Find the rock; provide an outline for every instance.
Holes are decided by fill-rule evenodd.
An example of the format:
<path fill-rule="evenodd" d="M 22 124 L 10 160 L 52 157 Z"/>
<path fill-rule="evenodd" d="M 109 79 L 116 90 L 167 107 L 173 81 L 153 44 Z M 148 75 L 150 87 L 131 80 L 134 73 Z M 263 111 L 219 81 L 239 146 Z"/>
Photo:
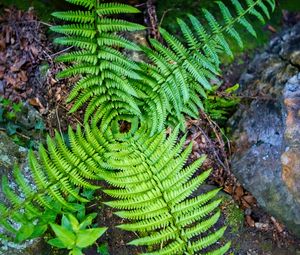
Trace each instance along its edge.
<path fill-rule="evenodd" d="M 12 187 L 18 192 L 18 189 L 16 185 L 13 181 L 12 171 L 14 164 L 18 164 L 22 169 L 25 176 L 31 185 L 32 181 L 29 172 L 27 157 L 28 152 L 26 148 L 21 147 L 16 144 L 4 133 L 0 132 L 0 179 L 3 175 L 7 175 Z M 28 255 L 41 254 L 45 255 L 50 254 L 44 242 L 40 239 L 31 240 L 19 245 L 14 243 L 5 241 L 0 239 L 0 255 Z M 5 197 L 0 188 L 0 202 L 5 202 Z M 0 234 L 3 233 L 3 229 L 0 226 Z"/>
<path fill-rule="evenodd" d="M 22 108 L 21 112 L 18 112 L 16 117 L 16 121 L 20 127 L 25 128 L 23 129 L 30 130 L 35 129 L 37 123 L 43 123 L 43 119 L 39 112 L 31 106 L 29 104 L 25 103 Z"/>
<path fill-rule="evenodd" d="M 234 173 L 239 180 L 256 198 L 259 204 L 263 209 L 283 222 L 291 231 L 300 236 L 300 64 L 300 24 L 297 25 L 272 40 L 264 53 L 257 55 L 247 70 L 242 76 L 240 80 L 241 87 L 240 92 L 243 97 L 250 98 L 250 102 L 243 102 L 229 122 L 234 131 L 233 138 L 236 142 L 237 149 L 232 158 L 232 168 Z"/>

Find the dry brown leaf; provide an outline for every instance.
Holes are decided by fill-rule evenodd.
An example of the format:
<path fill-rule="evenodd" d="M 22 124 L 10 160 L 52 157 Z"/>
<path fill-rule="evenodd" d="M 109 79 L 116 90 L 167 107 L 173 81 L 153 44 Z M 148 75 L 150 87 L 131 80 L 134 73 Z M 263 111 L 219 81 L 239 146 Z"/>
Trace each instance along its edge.
<path fill-rule="evenodd" d="M 34 97 L 36 98 L 31 98 L 28 100 L 29 104 L 33 106 L 38 107 L 42 106 L 43 107 L 39 99 L 40 98 Z"/>
<path fill-rule="evenodd" d="M 236 200 L 240 200 L 241 198 L 244 194 L 244 190 L 239 184 L 239 187 L 238 185 L 234 191 L 234 197 Z"/>
<path fill-rule="evenodd" d="M 252 216 L 247 215 L 246 218 L 246 224 L 247 222 L 248 226 L 253 227 L 255 226 L 255 221 L 250 217 Z"/>

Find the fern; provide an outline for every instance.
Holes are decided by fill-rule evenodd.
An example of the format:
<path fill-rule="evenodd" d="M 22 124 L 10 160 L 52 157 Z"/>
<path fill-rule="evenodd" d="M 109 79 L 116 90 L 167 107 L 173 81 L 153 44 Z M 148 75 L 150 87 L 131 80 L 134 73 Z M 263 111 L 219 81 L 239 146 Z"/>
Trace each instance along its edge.
<path fill-rule="evenodd" d="M 73 112 L 82 107 L 88 101 L 85 117 L 86 122 L 96 112 L 99 121 L 108 122 L 108 111 L 112 114 L 124 112 L 142 118 L 141 111 L 137 99 L 141 92 L 136 88 L 132 86 L 134 80 L 141 80 L 137 72 L 140 69 L 138 65 L 126 58 L 115 48 L 119 47 L 138 50 L 138 46 L 116 34 L 123 31 L 132 31 L 144 29 L 141 25 L 117 19 L 108 18 L 107 15 L 127 13 L 139 13 L 138 9 L 124 4 L 110 3 L 99 3 L 99 1 L 68 1 L 72 3 L 79 5 L 88 9 L 87 11 L 78 11 L 56 12 L 52 15 L 63 20 L 73 22 L 72 24 L 56 26 L 50 27 L 54 32 L 65 34 L 66 36 L 55 40 L 56 43 L 69 46 L 74 46 L 80 50 L 59 56 L 57 60 L 63 62 L 75 62 L 72 67 L 67 68 L 58 75 L 59 79 L 75 75 L 81 75 L 82 79 L 76 84 L 69 97 L 69 101 L 76 100 L 71 110 Z"/>
<path fill-rule="evenodd" d="M 230 11 L 226 5 L 219 1 L 217 3 L 222 14 L 224 24 L 219 24 L 211 12 L 205 9 L 201 10 L 208 26 L 206 26 L 202 23 L 193 15 L 188 15 L 189 25 L 186 21 L 179 19 L 177 20 L 184 38 L 187 44 L 187 46 L 161 28 L 160 32 L 168 47 L 153 39 L 149 40 L 153 49 L 143 47 L 143 50 L 152 62 L 152 64 L 145 67 L 143 71 L 156 74 L 151 77 L 155 77 L 159 87 L 162 89 L 170 106 L 165 114 L 164 119 L 170 120 L 166 123 L 173 125 L 179 122 L 184 129 L 184 113 L 194 118 L 198 118 L 198 109 L 204 107 L 202 102 L 207 96 L 207 91 L 211 90 L 210 80 L 220 73 L 219 65 L 220 65 L 219 53 L 224 53 L 230 56 L 233 56 L 228 38 L 232 39 L 241 47 L 243 47 L 242 39 L 236 29 L 237 24 L 243 26 L 251 35 L 256 36 L 255 31 L 251 24 L 247 21 L 246 16 L 252 16 L 265 23 L 264 14 L 268 19 L 270 16 L 270 9 L 274 11 L 275 5 L 275 0 L 247 0 L 244 7 L 236 0 L 231 0 L 236 11 L 236 15 L 232 15 Z"/>
<path fill-rule="evenodd" d="M 19 168 L 15 168 L 14 173 L 15 179 L 20 191 L 20 195 L 16 195 L 14 191 L 10 187 L 7 177 L 3 177 L 2 184 L 2 190 L 7 199 L 7 205 L 0 204 L 0 209 L 1 217 L 0 224 L 10 233 L 15 235 L 19 232 L 15 227 L 16 223 L 23 224 L 29 220 L 32 222 L 36 219 L 42 220 L 48 210 L 58 213 L 64 210 L 74 211 L 77 210 L 77 205 L 68 201 L 67 197 L 72 197 L 73 200 L 85 203 L 89 201 L 78 193 L 78 188 L 84 188 L 92 190 L 98 189 L 100 187 L 92 183 L 103 178 L 101 173 L 106 166 L 105 161 L 105 154 L 108 149 L 108 139 L 100 135 L 99 129 L 91 129 L 87 126 L 85 129 L 86 132 L 85 137 L 79 127 L 76 134 L 69 128 L 69 135 L 70 149 L 63 140 L 60 135 L 56 134 L 56 138 L 51 140 L 48 136 L 47 143 L 48 151 L 42 146 L 40 146 L 39 153 L 39 161 L 31 150 L 29 154 L 29 163 L 35 185 L 30 187 L 23 176 Z"/>
<path fill-rule="evenodd" d="M 93 5 L 89 2 L 71 1 L 89 9 L 91 11 L 54 13 L 54 16 L 65 20 L 78 21 L 78 24 L 55 26 L 51 29 L 57 32 L 66 34 L 71 37 L 55 39 L 57 43 L 81 47 L 83 51 L 71 53 L 58 57 L 59 61 L 67 62 L 74 61 L 78 63 L 73 67 L 69 68 L 58 74 L 61 78 L 79 74 L 84 75 L 70 94 L 69 101 L 76 100 L 70 112 L 78 111 L 87 101 L 89 103 L 85 113 L 85 122 L 89 121 L 95 113 L 99 122 L 104 121 L 103 132 L 110 121 L 121 116 L 137 116 L 141 122 L 146 122 L 151 128 L 151 135 L 161 131 L 167 126 L 176 126 L 178 122 L 184 130 L 184 114 L 197 119 L 199 108 L 204 110 L 203 101 L 207 96 L 207 91 L 211 90 L 210 80 L 214 79 L 219 73 L 219 53 L 223 53 L 233 56 L 228 38 L 232 38 L 239 46 L 243 47 L 242 39 L 236 29 L 236 25 L 242 25 L 251 35 L 256 36 L 255 30 L 245 17 L 251 15 L 263 22 L 265 21 L 264 15 L 268 18 L 275 5 L 273 0 L 248 0 L 243 7 L 237 0 L 231 0 L 237 14 L 232 15 L 229 9 L 221 1 L 217 3 L 224 19 L 222 26 L 207 9 L 203 9 L 203 15 L 208 25 L 204 26 L 196 17 L 188 14 L 189 24 L 185 20 L 177 19 L 187 45 L 181 42 L 161 27 L 160 31 L 167 46 L 153 39 L 149 40 L 152 48 L 137 46 L 116 34 L 116 32 L 143 29 L 140 25 L 116 19 L 107 18 L 106 15 L 126 13 L 138 13 L 137 9 L 124 4 L 106 3 L 101 4 L 96 1 Z M 123 47 L 133 50 L 143 50 L 152 64 L 134 63 L 114 48 Z M 107 119 L 107 115 L 115 117 Z M 88 56 L 86 50 L 90 51 Z M 82 18 L 86 14 L 86 19 Z"/>
<path fill-rule="evenodd" d="M 191 145 L 181 152 L 185 139 L 176 144 L 178 132 L 177 128 L 167 140 L 164 132 L 149 139 L 149 133 L 138 133 L 135 137 L 113 148 L 109 162 L 118 172 L 105 173 L 105 179 L 118 189 L 112 190 L 103 190 L 117 200 L 104 203 L 120 210 L 116 214 L 121 217 L 130 220 L 131 223 L 119 225 L 119 228 L 130 231 L 140 232 L 142 237 L 130 242 L 131 245 L 144 245 L 156 247 L 153 251 L 145 254 L 196 254 L 219 240 L 223 235 L 225 227 L 211 233 L 204 234 L 219 220 L 220 212 L 216 210 L 221 200 L 212 201 L 219 190 L 217 189 L 195 197 L 189 198 L 192 193 L 200 186 L 209 175 L 211 171 L 206 171 L 194 178 L 191 178 L 204 161 L 205 157 L 200 158 L 188 167 L 183 167 L 192 149 Z M 228 243 L 211 254 L 224 254 L 229 248 L 230 244 Z M 194 237 L 198 237 L 197 241 Z"/>

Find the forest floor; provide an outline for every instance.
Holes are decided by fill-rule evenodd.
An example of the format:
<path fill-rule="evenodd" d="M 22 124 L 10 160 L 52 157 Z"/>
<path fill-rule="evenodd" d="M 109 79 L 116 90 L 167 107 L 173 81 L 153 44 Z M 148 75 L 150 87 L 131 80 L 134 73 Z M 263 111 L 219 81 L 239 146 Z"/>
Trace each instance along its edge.
<path fill-rule="evenodd" d="M 51 40 L 54 35 L 47 32 L 49 24 L 38 20 L 33 11 L 23 12 L 11 8 L 4 10 L 0 17 L 0 95 L 14 103 L 23 102 L 37 109 L 43 118 L 46 130 L 52 137 L 55 129 L 64 135 L 69 125 L 75 129 L 77 125 L 82 125 L 82 111 L 71 115 L 67 113 L 71 107 L 66 101 L 71 85 L 76 82 L 76 78 L 60 80 L 56 79 L 56 74 L 65 66 L 54 62 L 55 57 L 67 50 L 53 45 Z M 222 221 L 229 225 L 226 238 L 233 240 L 232 253 L 244 255 L 286 255 L 300 254 L 300 242 L 291 234 L 274 218 L 263 212 L 256 203 L 255 198 L 243 188 L 230 171 L 230 155 L 234 150 L 234 144 L 223 136 L 223 129 L 206 114 L 200 111 L 201 118 L 197 120 L 187 120 L 188 133 L 186 142 L 193 142 L 193 152 L 190 159 L 191 161 L 203 154 L 209 155 L 204 168 L 213 168 L 213 173 L 206 187 L 208 190 L 212 185 L 222 187 L 224 199 L 222 210 L 224 214 Z M 92 205 L 91 209 L 100 211 L 99 216 L 99 225 L 110 227 L 110 231 L 99 241 L 108 245 L 110 255 L 130 255 L 139 254 L 142 249 L 130 248 L 124 244 L 136 236 L 117 230 L 114 226 L 121 223 L 120 219 L 113 215 L 111 210 L 100 205 Z M 222 79 L 224 83 L 223 89 L 237 83 L 241 74 L 251 59 L 252 54 L 244 53 L 232 63 L 223 67 L 224 73 Z M 298 20 L 300 15 L 286 15 L 284 25 L 287 26 Z M 33 139 L 23 134 L 16 124 L 15 129 L 21 140 Z M 87 255 L 97 254 L 94 248 L 86 252 Z"/>

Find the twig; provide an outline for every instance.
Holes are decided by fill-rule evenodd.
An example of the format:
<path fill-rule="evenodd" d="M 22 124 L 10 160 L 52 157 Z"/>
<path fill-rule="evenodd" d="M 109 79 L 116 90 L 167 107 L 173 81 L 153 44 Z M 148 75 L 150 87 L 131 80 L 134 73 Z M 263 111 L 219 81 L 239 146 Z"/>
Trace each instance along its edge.
<path fill-rule="evenodd" d="M 61 124 L 59 118 L 58 111 L 58 107 L 56 107 L 55 111 L 58 124 L 59 130 L 60 133 L 63 138 L 63 133 L 61 129 Z"/>
<path fill-rule="evenodd" d="M 151 36 L 157 40 L 160 41 L 162 40 L 158 27 L 158 22 L 155 3 L 155 0 L 147 0 L 146 5 L 146 11 L 147 9 L 146 16 L 146 23 L 149 23 L 149 32 L 150 36 Z"/>
<path fill-rule="evenodd" d="M 218 130 L 221 130 L 219 126 L 212 120 L 211 119 L 205 112 L 201 111 L 202 115 L 206 118 L 210 125 L 212 129 L 215 134 L 220 145 L 223 156 L 226 165 L 226 167 L 222 161 L 221 160 L 222 164 L 221 164 L 227 172 L 230 172 L 230 169 L 228 159 L 225 151 L 224 150 L 225 145 L 222 137 L 220 137 Z M 227 138 L 228 142 L 230 141 Z"/>
<path fill-rule="evenodd" d="M 30 137 L 23 134 L 17 131 L 16 130 L 16 134 L 28 140 L 32 139 Z M 7 131 L 5 128 L 0 128 L 0 131 L 8 132 Z"/>
<path fill-rule="evenodd" d="M 164 11 L 160 21 L 158 25 L 160 27 L 161 27 L 164 19 L 167 13 L 174 10 L 179 10 L 176 8 L 177 9 L 173 8 L 169 8 L 171 9 L 166 9 L 168 10 Z"/>
<path fill-rule="evenodd" d="M 49 27 L 53 26 L 52 25 L 48 23 L 41 21 L 39 21 L 39 23 Z"/>
<path fill-rule="evenodd" d="M 204 136 L 207 141 L 210 145 L 210 146 L 213 150 L 213 152 L 220 165 L 225 169 L 226 169 L 226 167 L 220 158 L 218 154 L 215 149 L 215 147 L 211 141 L 211 140 L 206 134 L 203 129 L 199 126 L 198 127 L 198 128 Z"/>
<path fill-rule="evenodd" d="M 55 56 L 70 50 L 75 46 L 71 46 L 69 47 L 64 49 L 49 56 L 52 58 L 55 57 Z"/>

